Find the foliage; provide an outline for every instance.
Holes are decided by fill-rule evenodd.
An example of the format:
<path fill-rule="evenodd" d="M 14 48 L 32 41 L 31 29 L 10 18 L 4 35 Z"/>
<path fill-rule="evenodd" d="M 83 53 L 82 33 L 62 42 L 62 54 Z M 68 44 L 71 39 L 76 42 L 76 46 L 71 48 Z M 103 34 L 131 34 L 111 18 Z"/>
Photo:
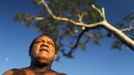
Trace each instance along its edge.
<path fill-rule="evenodd" d="M 44 19 L 42 20 L 35 20 L 35 16 L 25 13 L 20 13 L 16 14 L 15 19 L 15 21 L 19 22 L 23 22 L 27 24 L 29 27 L 33 27 L 37 29 L 39 30 L 37 31 L 44 33 L 48 33 L 52 35 L 56 40 L 59 47 L 58 47 L 60 52 L 62 52 L 63 56 L 68 56 L 66 57 L 74 58 L 73 53 L 78 49 L 76 48 L 81 48 L 82 50 L 86 50 L 87 46 L 88 43 L 89 45 L 89 42 L 92 42 L 97 45 L 101 46 L 102 39 L 106 37 L 115 38 L 114 36 L 111 32 L 103 32 L 106 30 L 99 28 L 84 28 L 77 26 L 75 26 L 70 23 L 63 22 L 55 20 L 52 17 L 44 6 L 40 5 L 43 1 L 44 0 L 33 0 L 34 4 L 38 7 L 41 7 L 38 17 L 44 17 Z M 58 16 L 61 16 L 69 18 L 79 22 L 80 21 L 79 17 L 82 16 L 83 20 L 84 23 L 88 23 L 88 24 L 97 22 L 102 20 L 102 18 L 97 11 L 92 8 L 91 5 L 93 4 L 99 8 L 98 4 L 97 4 L 96 0 L 45 0 L 52 10 L 52 12 Z M 120 41 L 118 41 L 115 39 L 115 42 L 113 42 L 112 48 L 121 48 L 122 44 Z M 125 25 L 121 23 L 115 25 L 116 27 L 121 29 L 125 27 Z M 129 21 L 130 17 L 132 20 L 132 15 L 129 15 L 124 19 Z M 134 37 L 134 36 L 131 35 L 129 34 L 127 35 Z"/>

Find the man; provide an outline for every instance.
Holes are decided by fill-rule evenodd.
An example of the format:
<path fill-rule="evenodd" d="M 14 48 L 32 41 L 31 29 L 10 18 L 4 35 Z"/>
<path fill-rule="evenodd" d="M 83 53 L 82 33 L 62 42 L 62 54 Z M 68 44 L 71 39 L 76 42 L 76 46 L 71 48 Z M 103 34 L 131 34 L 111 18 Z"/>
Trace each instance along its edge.
<path fill-rule="evenodd" d="M 47 34 L 43 34 L 39 36 L 33 40 L 29 48 L 29 55 L 31 58 L 31 65 L 29 67 L 18 69 L 12 69 L 4 73 L 3 75 L 65 75 L 67 74 L 57 72 L 51 69 L 51 66 L 54 59 L 56 58 L 57 48 L 55 41 L 52 38 L 52 37 Z"/>

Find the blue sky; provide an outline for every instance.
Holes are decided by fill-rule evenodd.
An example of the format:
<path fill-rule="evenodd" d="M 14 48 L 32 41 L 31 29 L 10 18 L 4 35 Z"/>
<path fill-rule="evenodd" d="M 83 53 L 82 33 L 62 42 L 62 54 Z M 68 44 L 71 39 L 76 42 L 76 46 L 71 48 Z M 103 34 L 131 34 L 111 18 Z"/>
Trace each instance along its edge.
<path fill-rule="evenodd" d="M 16 13 L 21 12 L 25 12 L 35 14 L 38 12 L 37 10 L 30 0 L 1 0 L 0 5 L 0 36 L 0 63 L 0 74 L 1 74 L 7 70 L 13 68 L 19 68 L 24 67 L 29 65 L 30 61 L 30 59 L 28 55 L 28 49 L 29 45 L 34 37 L 36 37 L 39 33 L 36 32 L 31 29 L 27 28 L 26 26 L 22 24 L 18 24 L 14 22 L 13 21 L 13 17 Z M 76 57 L 76 58 L 72 60 L 72 59 L 63 58 L 61 61 L 62 62 L 54 62 L 53 66 L 53 70 L 54 69 L 58 71 L 67 73 L 69 75 L 134 75 L 134 52 L 128 49 L 126 52 L 125 48 L 123 51 L 113 50 L 110 49 L 110 45 L 109 43 L 113 40 L 109 39 L 105 39 L 102 43 L 103 45 L 102 47 L 98 47 L 91 44 L 88 45 L 88 51 L 84 53 L 82 50 L 80 50 L 75 53 Z M 133 12 L 134 14 L 134 10 L 133 6 L 134 2 L 133 0 L 99 0 L 99 2 L 98 2 L 101 6 L 105 8 L 106 14 L 108 21 L 112 24 L 116 24 L 114 23 L 122 21 L 122 18 L 129 12 Z"/>

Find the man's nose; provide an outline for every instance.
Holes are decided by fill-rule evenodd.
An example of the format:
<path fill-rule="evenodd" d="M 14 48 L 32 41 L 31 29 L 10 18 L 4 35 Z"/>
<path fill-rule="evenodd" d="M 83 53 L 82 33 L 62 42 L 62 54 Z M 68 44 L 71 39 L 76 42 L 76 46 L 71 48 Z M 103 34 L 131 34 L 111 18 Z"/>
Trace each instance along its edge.
<path fill-rule="evenodd" d="M 45 42 L 41 44 L 40 47 L 48 47 L 47 42 L 46 44 Z"/>

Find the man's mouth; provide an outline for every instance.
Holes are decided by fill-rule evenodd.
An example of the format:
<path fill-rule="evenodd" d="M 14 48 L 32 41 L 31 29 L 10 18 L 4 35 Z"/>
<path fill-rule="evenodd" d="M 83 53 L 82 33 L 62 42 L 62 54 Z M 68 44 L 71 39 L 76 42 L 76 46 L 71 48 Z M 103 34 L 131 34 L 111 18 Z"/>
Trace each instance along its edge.
<path fill-rule="evenodd" d="M 41 52 L 45 52 L 49 53 L 50 52 L 46 49 L 42 48 L 40 50 Z"/>

